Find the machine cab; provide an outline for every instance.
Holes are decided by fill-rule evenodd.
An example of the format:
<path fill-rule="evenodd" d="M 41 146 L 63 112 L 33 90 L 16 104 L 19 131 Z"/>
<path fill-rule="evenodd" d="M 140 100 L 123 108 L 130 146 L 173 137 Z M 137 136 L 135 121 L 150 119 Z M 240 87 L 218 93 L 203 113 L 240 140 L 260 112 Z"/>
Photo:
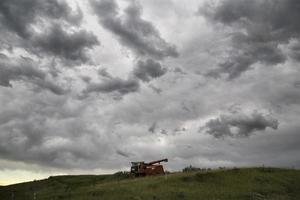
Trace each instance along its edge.
<path fill-rule="evenodd" d="M 139 167 L 143 165 L 145 163 L 143 162 L 131 162 L 132 165 L 131 168 L 130 172 L 134 174 L 136 174 L 140 172 L 140 171 Z"/>

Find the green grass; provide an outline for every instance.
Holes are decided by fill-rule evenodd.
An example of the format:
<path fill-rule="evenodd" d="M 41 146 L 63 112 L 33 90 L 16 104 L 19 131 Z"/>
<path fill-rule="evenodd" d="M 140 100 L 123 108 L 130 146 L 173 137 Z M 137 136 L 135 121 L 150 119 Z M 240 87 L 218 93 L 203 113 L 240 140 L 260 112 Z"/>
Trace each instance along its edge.
<path fill-rule="evenodd" d="M 186 199 L 223 200 L 300 200 L 300 170 L 268 168 L 236 168 L 238 169 L 220 170 L 214 170 L 206 172 L 195 172 L 170 174 L 165 176 L 160 176 L 140 178 L 132 178 L 120 175 L 103 175 L 95 176 L 91 175 L 69 176 L 58 176 L 49 178 L 45 180 L 31 182 L 13 185 L 4 187 L 0 187 L 0 200 L 30 200 L 34 199 L 34 193 L 37 200 L 99 200 L 104 199 L 127 200 L 181 200 Z"/>

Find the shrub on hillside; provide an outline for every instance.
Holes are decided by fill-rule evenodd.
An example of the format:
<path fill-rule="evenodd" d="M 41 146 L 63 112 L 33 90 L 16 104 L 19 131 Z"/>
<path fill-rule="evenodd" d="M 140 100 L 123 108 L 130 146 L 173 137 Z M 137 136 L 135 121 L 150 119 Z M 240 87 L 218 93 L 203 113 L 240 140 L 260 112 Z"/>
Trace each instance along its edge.
<path fill-rule="evenodd" d="M 202 171 L 200 172 L 205 171 L 209 171 L 212 169 L 208 168 L 201 168 L 195 167 L 191 165 L 186 167 L 181 171 L 186 172 L 195 172 Z"/>
<path fill-rule="evenodd" d="M 129 173 L 131 172 L 123 171 L 119 171 L 113 174 L 113 176 L 114 178 L 123 179 L 129 178 L 133 176 Z"/>

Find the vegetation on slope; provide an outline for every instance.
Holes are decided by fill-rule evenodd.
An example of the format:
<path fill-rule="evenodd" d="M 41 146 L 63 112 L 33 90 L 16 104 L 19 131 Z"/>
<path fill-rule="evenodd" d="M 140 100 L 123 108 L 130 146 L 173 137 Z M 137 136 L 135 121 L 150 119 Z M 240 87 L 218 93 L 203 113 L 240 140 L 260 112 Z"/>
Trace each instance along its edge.
<path fill-rule="evenodd" d="M 51 177 L 45 180 L 31 182 L 13 185 L 0 188 L 0 200 L 30 200 L 34 199 L 41 200 L 92 200 L 109 199 L 124 200 L 128 199 L 135 200 L 159 200 L 193 199 L 216 200 L 237 200 L 241 199 L 256 200 L 300 200 L 300 170 L 265 168 L 248 168 L 240 169 L 239 168 L 226 170 L 215 170 L 203 172 L 193 172 L 169 174 L 164 176 L 137 178 L 130 177 L 126 174 L 119 173 L 114 175 L 108 175 L 94 176 L 90 175 L 72 176 L 61 176 Z"/>

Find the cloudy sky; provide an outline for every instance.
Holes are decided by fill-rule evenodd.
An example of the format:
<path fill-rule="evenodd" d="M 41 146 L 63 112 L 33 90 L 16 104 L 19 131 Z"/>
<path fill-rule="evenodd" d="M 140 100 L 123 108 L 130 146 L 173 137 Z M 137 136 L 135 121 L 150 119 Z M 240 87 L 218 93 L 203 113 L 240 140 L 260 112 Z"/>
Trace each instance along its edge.
<path fill-rule="evenodd" d="M 87 1 L 61 0 L 0 0 L 0 185 L 42 178 L 57 174 L 80 174 L 109 173 L 129 169 L 131 161 L 143 160 L 148 161 L 169 157 L 166 167 L 169 171 L 181 169 L 189 165 L 201 167 L 238 166 L 257 166 L 300 167 L 300 21 L 300 1 L 294 0 L 144 0 L 91 0 Z"/>

